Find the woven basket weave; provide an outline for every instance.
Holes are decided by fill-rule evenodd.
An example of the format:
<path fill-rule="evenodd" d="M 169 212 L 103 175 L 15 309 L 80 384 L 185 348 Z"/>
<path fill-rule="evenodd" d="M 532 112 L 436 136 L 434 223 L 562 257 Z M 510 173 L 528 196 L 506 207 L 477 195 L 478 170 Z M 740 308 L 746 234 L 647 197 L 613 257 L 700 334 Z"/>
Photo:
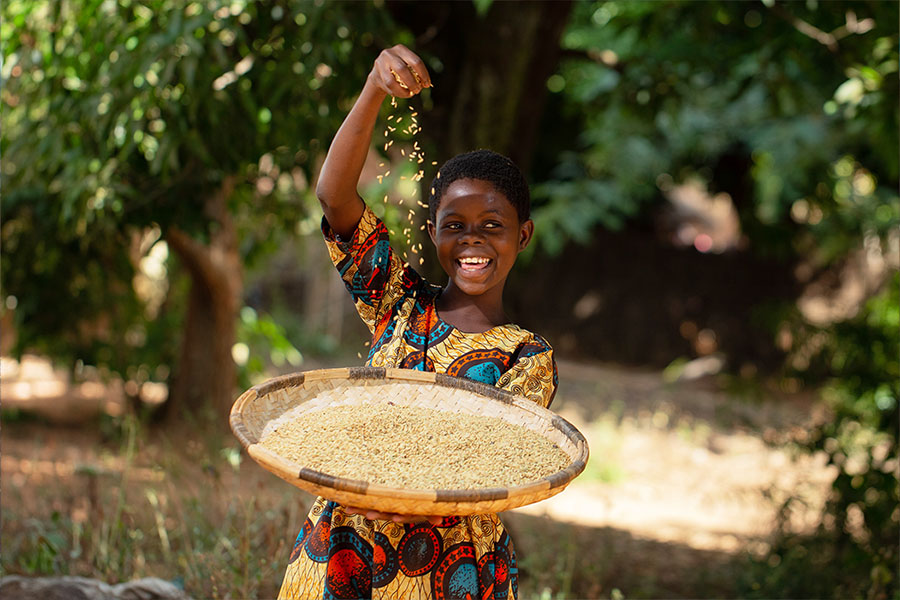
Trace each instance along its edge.
<path fill-rule="evenodd" d="M 230 417 L 231 428 L 253 459 L 269 471 L 301 489 L 348 506 L 400 514 L 446 516 L 494 513 L 540 501 L 558 493 L 584 469 L 588 456 L 588 445 L 579 431 L 564 419 L 528 400 L 492 386 L 441 374 L 401 369 L 366 367 L 318 370 L 278 377 L 252 388 L 239 397 L 233 406 Z M 332 398 L 331 406 L 359 404 L 353 391 L 361 386 L 378 386 L 377 401 L 405 406 L 417 406 L 445 411 L 494 417 L 532 430 L 557 445 L 571 460 L 565 469 L 541 479 L 519 486 L 471 489 L 400 489 L 332 476 L 288 461 L 259 443 L 267 424 L 298 406 L 308 402 L 324 391 L 329 391 Z M 313 402 L 308 406 L 312 410 L 322 409 Z"/>

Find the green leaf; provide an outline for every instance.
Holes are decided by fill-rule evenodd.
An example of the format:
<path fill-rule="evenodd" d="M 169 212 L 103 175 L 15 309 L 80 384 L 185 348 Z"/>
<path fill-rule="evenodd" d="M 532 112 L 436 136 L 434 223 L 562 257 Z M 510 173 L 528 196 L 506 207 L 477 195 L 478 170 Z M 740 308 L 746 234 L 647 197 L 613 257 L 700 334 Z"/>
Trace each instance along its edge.
<path fill-rule="evenodd" d="M 488 12 L 494 0 L 472 0 L 476 10 L 477 15 L 480 17 L 484 17 Z"/>

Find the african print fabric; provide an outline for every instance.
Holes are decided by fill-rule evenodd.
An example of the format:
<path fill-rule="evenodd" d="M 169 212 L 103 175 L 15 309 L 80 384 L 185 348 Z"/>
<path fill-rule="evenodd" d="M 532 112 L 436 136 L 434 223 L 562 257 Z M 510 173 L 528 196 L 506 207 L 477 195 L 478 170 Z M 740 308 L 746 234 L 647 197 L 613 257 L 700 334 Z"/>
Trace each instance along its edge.
<path fill-rule="evenodd" d="M 440 524 L 400 524 L 346 514 L 340 505 L 320 497 L 316 500 L 294 544 L 278 598 L 341 599 L 345 598 L 422 599 L 485 599 L 503 600 L 517 598 L 517 565 L 512 541 L 496 514 L 444 518 Z M 353 298 L 357 310 L 373 335 L 367 365 L 441 372 L 497 386 L 530 399 L 548 408 L 557 388 L 557 375 L 551 347 L 541 337 L 509 323 L 480 333 L 463 333 L 442 320 L 434 307 L 442 289 L 424 280 L 412 267 L 404 263 L 390 250 L 388 229 L 367 207 L 351 240 L 338 240 L 323 218 L 323 230 L 331 257 Z"/>

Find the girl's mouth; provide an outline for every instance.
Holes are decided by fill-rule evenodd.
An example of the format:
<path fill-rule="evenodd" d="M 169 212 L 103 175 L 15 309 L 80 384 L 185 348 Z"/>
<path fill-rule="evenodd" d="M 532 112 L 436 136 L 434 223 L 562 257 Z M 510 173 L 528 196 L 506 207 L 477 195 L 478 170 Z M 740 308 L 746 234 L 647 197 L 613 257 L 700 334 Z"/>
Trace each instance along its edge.
<path fill-rule="evenodd" d="M 484 257 L 464 257 L 456 260 L 457 263 L 461 271 L 468 273 L 476 273 L 484 270 L 492 263 L 492 259 Z"/>

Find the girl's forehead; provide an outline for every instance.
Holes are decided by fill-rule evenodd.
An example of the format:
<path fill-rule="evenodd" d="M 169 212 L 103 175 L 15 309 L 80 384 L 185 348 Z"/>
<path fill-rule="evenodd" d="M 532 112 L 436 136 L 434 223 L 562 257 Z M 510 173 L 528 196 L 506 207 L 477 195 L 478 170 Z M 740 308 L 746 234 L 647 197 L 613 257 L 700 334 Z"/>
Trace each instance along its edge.
<path fill-rule="evenodd" d="M 514 207 L 505 194 L 500 191 L 491 182 L 478 179 L 458 179 L 447 186 L 440 198 L 437 214 L 449 212 L 486 210 L 499 211 L 503 213 L 517 214 Z"/>

